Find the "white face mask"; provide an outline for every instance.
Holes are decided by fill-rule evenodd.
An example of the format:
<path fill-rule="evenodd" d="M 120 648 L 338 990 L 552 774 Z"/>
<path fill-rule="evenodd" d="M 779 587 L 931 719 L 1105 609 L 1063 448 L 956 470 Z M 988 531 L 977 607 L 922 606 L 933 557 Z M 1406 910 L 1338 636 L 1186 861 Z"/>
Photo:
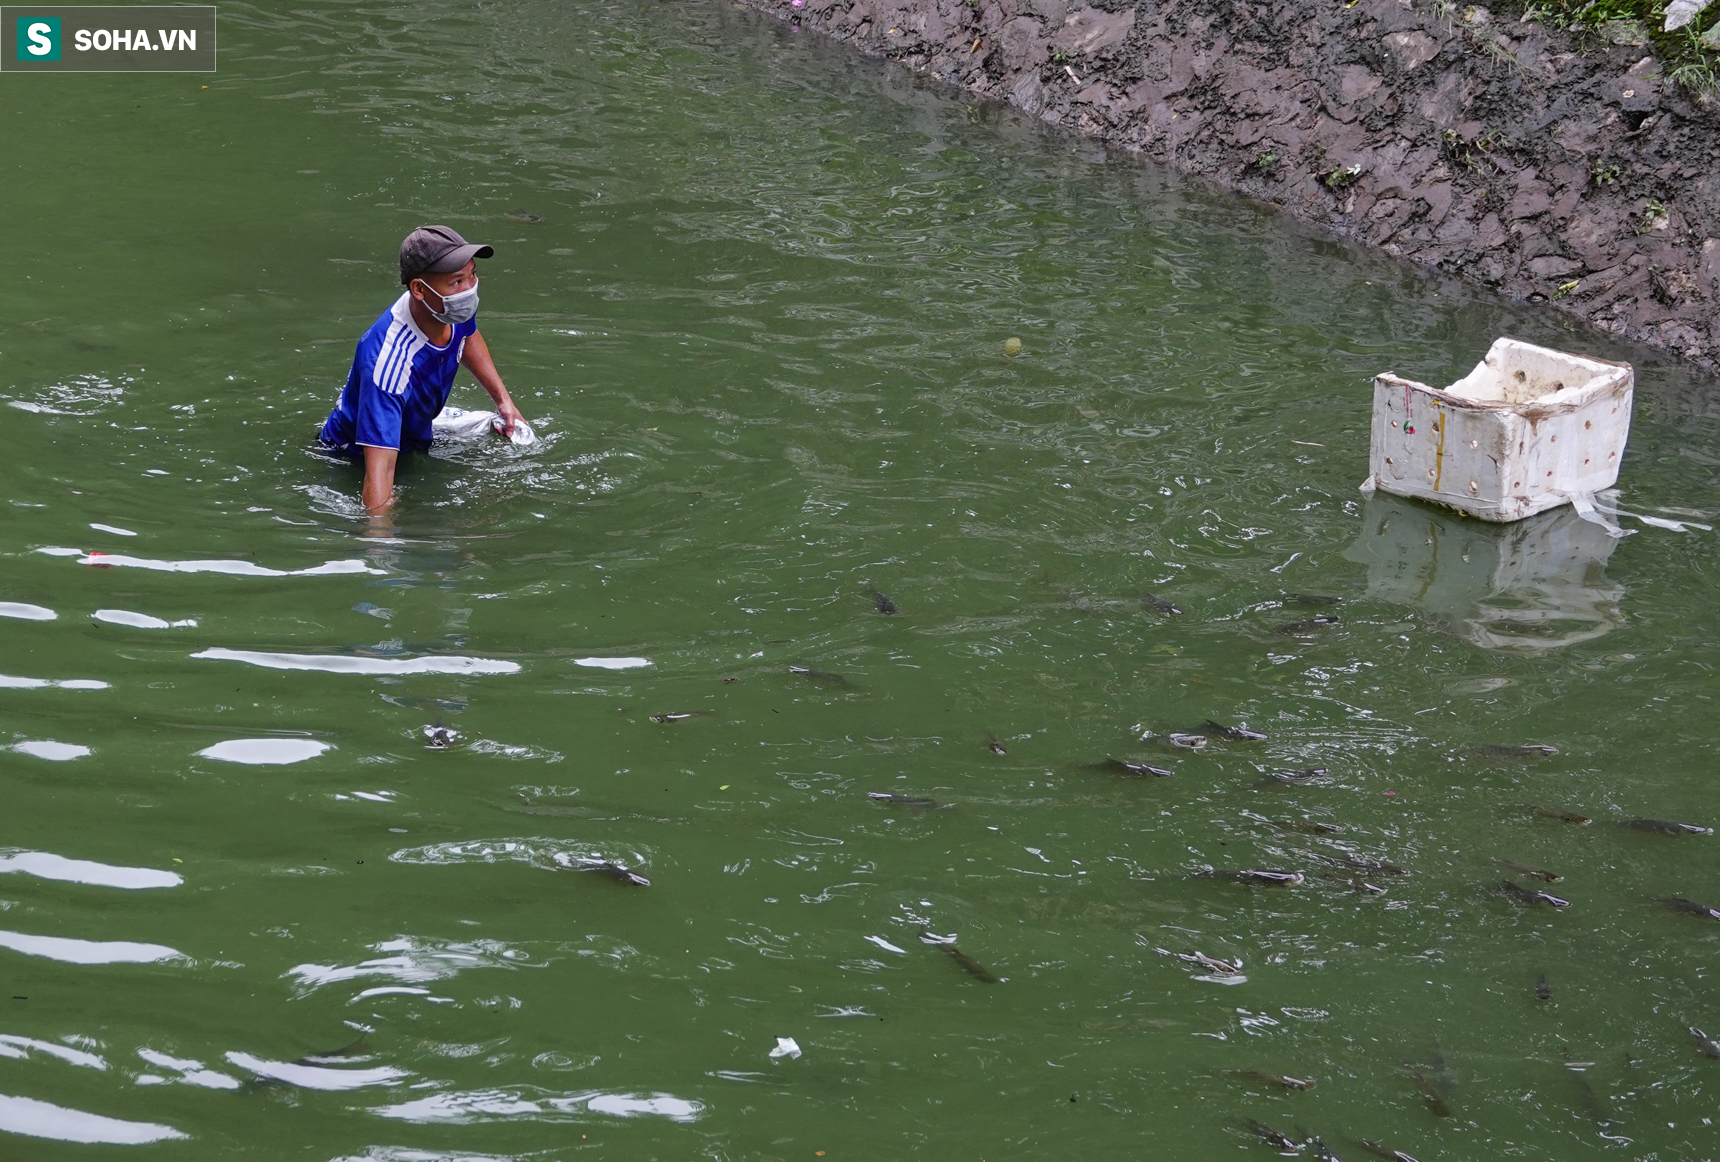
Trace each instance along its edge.
<path fill-rule="evenodd" d="M 477 313 L 479 303 L 478 284 L 475 280 L 473 285 L 466 290 L 441 296 L 443 309 L 439 311 L 429 307 L 427 299 L 426 305 L 433 317 L 445 324 L 456 325 L 472 319 Z"/>

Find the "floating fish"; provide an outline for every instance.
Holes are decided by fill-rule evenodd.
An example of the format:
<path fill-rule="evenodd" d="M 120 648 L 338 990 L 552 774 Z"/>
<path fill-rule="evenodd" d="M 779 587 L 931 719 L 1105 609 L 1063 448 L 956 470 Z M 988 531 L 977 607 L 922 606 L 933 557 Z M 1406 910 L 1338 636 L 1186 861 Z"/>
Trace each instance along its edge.
<path fill-rule="evenodd" d="M 1268 1144 L 1286 1153 L 1299 1153 L 1303 1144 L 1255 1119 L 1243 1119 L 1243 1124 Z"/>
<path fill-rule="evenodd" d="M 941 948 L 945 952 L 965 971 L 983 983 L 1000 983 L 1000 979 L 984 966 L 960 950 L 956 945 L 953 937 L 945 938 L 939 937 L 927 931 L 923 931 L 919 934 L 922 942 Z"/>
<path fill-rule="evenodd" d="M 651 722 L 665 724 L 677 722 L 700 716 L 708 716 L 714 712 L 706 710 L 701 710 L 690 712 L 675 712 L 649 716 Z"/>
<path fill-rule="evenodd" d="M 1171 746 L 1184 749 L 1201 749 L 1208 745 L 1208 740 L 1203 734 L 1171 733 L 1165 736 L 1165 741 Z"/>
<path fill-rule="evenodd" d="M 1276 633 L 1294 636 L 1314 633 L 1328 628 L 1339 623 L 1339 619 L 1334 616 L 1317 616 L 1277 627 Z"/>
<path fill-rule="evenodd" d="M 1550 1000 L 1553 994 L 1549 981 L 1545 974 L 1537 974 L 1537 979 L 1533 991 L 1535 997 L 1542 1001 Z"/>
<path fill-rule="evenodd" d="M 1451 1117 L 1453 1112 L 1447 1098 L 1428 1078 L 1418 1071 L 1406 1066 L 1404 1071 L 1426 1101 L 1429 1109 L 1436 1117 Z"/>
<path fill-rule="evenodd" d="M 1257 1081 L 1299 1091 L 1311 1090 L 1316 1087 L 1316 1081 L 1312 1079 L 1303 1079 L 1256 1070 L 1227 1070 L 1227 1075 L 1241 1079 Z"/>
<path fill-rule="evenodd" d="M 899 609 L 895 602 L 886 594 L 869 585 L 865 591 L 874 598 L 874 607 L 877 613 L 888 616 L 899 614 Z"/>
<path fill-rule="evenodd" d="M 1419 1161 L 1407 1153 L 1367 1139 L 1361 1139 L 1357 1142 L 1362 1148 L 1377 1156 L 1399 1162 L 1417 1162 Z"/>
<path fill-rule="evenodd" d="M 1590 817 L 1573 812 L 1536 805 L 1527 805 L 1526 809 L 1540 816 L 1577 825 L 1587 825 L 1593 822 Z"/>
<path fill-rule="evenodd" d="M 1270 773 L 1268 778 L 1274 781 L 1293 784 L 1314 782 L 1323 779 L 1329 775 L 1329 769 L 1321 767 L 1309 768 Z"/>
<path fill-rule="evenodd" d="M 1222 976 L 1239 976 L 1242 972 L 1242 965 L 1240 961 L 1233 963 L 1214 958 L 1193 949 L 1178 953 L 1161 947 L 1155 949 L 1159 954 L 1173 957 L 1198 966 L 1214 974 Z"/>
<path fill-rule="evenodd" d="M 422 732 L 427 740 L 428 748 L 442 749 L 450 747 L 461 738 L 461 734 L 439 723 L 423 725 Z"/>
<path fill-rule="evenodd" d="M 903 794 L 879 792 L 868 792 L 867 797 L 872 801 L 886 805 L 928 809 L 937 808 L 940 804 L 934 799 Z"/>
<path fill-rule="evenodd" d="M 318 1054 L 307 1055 L 296 1060 L 292 1064 L 304 1066 L 311 1066 L 340 1063 L 364 1059 L 369 1056 L 368 1032 L 363 1032 L 358 1039 L 343 1047 Z"/>
<path fill-rule="evenodd" d="M 1315 594 L 1292 594 L 1286 599 L 1288 603 L 1307 608 L 1328 607 L 1342 604 L 1344 599 L 1338 596 Z"/>
<path fill-rule="evenodd" d="M 992 735 L 987 735 L 985 744 L 988 750 L 995 755 L 1000 756 L 1005 756 L 1008 752 L 1006 748 L 996 736 Z"/>
<path fill-rule="evenodd" d="M 1570 905 L 1569 901 L 1546 892 L 1527 889 L 1509 880 L 1499 882 L 1498 889 L 1511 900 L 1528 905 L 1547 905 L 1556 908 L 1564 908 Z"/>
<path fill-rule="evenodd" d="M 1672 836 L 1712 834 L 1712 828 L 1695 824 L 1646 818 L 1635 818 L 1623 821 L 1622 826 L 1641 831 Z"/>
<path fill-rule="evenodd" d="M 1564 877 L 1556 873 L 1507 859 L 1495 858 L 1492 862 L 1501 867 L 1528 877 L 1546 882 L 1560 882 Z"/>
<path fill-rule="evenodd" d="M 1121 776 L 1137 778 L 1153 777 L 1160 778 L 1173 776 L 1174 772 L 1150 764 L 1109 758 L 1103 763 L 1097 764 L 1099 768 Z"/>
<path fill-rule="evenodd" d="M 542 223 L 544 220 L 541 216 L 527 212 L 515 210 L 506 213 L 506 217 L 514 221 L 524 223 Z"/>
<path fill-rule="evenodd" d="M 1658 902 L 1668 906 L 1674 911 L 1698 916 L 1707 919 L 1720 921 L 1720 909 L 1713 908 L 1682 897 L 1652 897 Z"/>
<path fill-rule="evenodd" d="M 1720 1042 L 1711 1037 L 1698 1027 L 1690 1023 L 1689 1018 L 1681 1013 L 1680 1018 L 1699 1051 L 1708 1058 L 1720 1060 Z"/>
<path fill-rule="evenodd" d="M 1317 1162 L 1344 1162 L 1318 1135 L 1312 1134 L 1299 1124 L 1295 1129 L 1304 1136 L 1303 1146 Z"/>
<path fill-rule="evenodd" d="M 1267 823 L 1274 828 L 1312 834 L 1338 834 L 1346 830 L 1343 826 L 1309 819 L 1291 820 L 1282 820 L 1268 819 Z"/>
<path fill-rule="evenodd" d="M 1305 877 L 1302 872 L 1261 869 L 1243 869 L 1235 870 L 1214 869 L 1193 873 L 1194 878 L 1204 878 L 1253 885 L 1276 886 L 1296 886 L 1304 882 Z"/>
<path fill-rule="evenodd" d="M 1355 869 L 1386 876 L 1406 876 L 1412 873 L 1407 868 L 1354 853 L 1344 852 L 1341 858 L 1344 864 Z"/>
<path fill-rule="evenodd" d="M 513 813 L 532 816 L 597 819 L 613 819 L 623 817 L 621 812 L 592 807 L 554 804 L 541 804 L 522 795 L 522 804 L 500 804 L 500 809 Z"/>
<path fill-rule="evenodd" d="M 1486 744 L 1473 747 L 1473 752 L 1479 756 L 1490 759 L 1532 761 L 1545 757 L 1550 757 L 1560 753 L 1558 747 L 1541 744 L 1511 745 L 1503 744 Z"/>
<path fill-rule="evenodd" d="M 802 676 L 812 681 L 828 685 L 847 686 L 853 685 L 845 676 L 801 666 L 791 666 L 787 668 L 789 673 Z"/>
<path fill-rule="evenodd" d="M 601 873 L 620 883 L 635 886 L 650 886 L 650 879 L 617 862 L 594 858 L 579 859 L 573 869 L 583 872 Z"/>
<path fill-rule="evenodd" d="M 1264 741 L 1268 738 L 1267 734 L 1242 727 L 1235 727 L 1222 725 L 1208 718 L 1203 724 L 1201 733 L 1230 741 Z"/>
<path fill-rule="evenodd" d="M 1142 595 L 1140 600 L 1143 605 L 1166 615 L 1182 615 L 1184 611 L 1168 600 L 1153 593 L 1149 592 Z"/>
<path fill-rule="evenodd" d="M 1374 895 L 1384 894 L 1386 889 L 1357 876 L 1334 871 L 1319 873 L 1321 879 L 1341 884 L 1355 890 Z"/>

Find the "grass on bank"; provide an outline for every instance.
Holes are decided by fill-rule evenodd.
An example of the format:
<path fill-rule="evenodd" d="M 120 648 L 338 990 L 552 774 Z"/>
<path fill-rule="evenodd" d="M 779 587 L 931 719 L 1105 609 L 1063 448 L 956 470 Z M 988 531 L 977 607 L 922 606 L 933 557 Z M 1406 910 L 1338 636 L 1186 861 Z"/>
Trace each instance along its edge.
<path fill-rule="evenodd" d="M 1715 0 L 1688 25 L 1672 32 L 1663 32 L 1666 15 L 1664 0 L 1505 0 L 1499 7 L 1525 20 L 1540 22 L 1580 36 L 1590 36 L 1613 43 L 1650 46 L 1666 68 L 1666 76 L 1705 106 L 1720 100 L 1720 0 Z M 1457 13 L 1457 6 L 1449 0 L 1437 0 L 1437 6 Z M 1483 36 L 1483 49 L 1498 44 Z"/>

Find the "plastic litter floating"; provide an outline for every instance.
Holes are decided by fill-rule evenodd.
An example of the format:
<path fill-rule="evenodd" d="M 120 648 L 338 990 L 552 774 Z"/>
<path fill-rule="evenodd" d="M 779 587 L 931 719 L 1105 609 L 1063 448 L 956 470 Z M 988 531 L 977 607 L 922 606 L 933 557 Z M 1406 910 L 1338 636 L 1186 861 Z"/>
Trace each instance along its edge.
<path fill-rule="evenodd" d="M 776 1047 L 769 1051 L 769 1057 L 774 1059 L 786 1057 L 793 1059 L 797 1059 L 802 1056 L 802 1051 L 794 1038 L 778 1037 Z"/>
<path fill-rule="evenodd" d="M 1565 353 L 1501 337 L 1469 375 L 1441 390 L 1387 372 L 1375 378 L 1369 476 L 1363 487 L 1444 505 L 1488 521 L 1510 522 L 1571 502 L 1589 520 L 1593 495 L 1614 485 L 1630 428 L 1635 375 L 1631 365 Z"/>
<path fill-rule="evenodd" d="M 500 419 L 494 411 L 472 411 L 448 405 L 431 421 L 435 436 L 453 440 L 468 440 L 478 438 L 492 431 L 501 435 Z M 536 435 L 528 422 L 522 420 L 517 423 L 509 439 L 514 446 L 530 446 L 536 442 Z"/>

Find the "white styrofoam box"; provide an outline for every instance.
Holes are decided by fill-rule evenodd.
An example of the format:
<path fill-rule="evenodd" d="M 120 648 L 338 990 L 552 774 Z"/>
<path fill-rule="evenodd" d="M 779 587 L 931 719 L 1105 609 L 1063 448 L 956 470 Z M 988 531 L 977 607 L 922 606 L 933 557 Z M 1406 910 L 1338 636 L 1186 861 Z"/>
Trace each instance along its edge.
<path fill-rule="evenodd" d="M 1429 622 L 1486 649 L 1535 654 L 1602 637 L 1625 623 L 1620 604 L 1626 589 L 1606 575 L 1606 567 L 1619 540 L 1569 506 L 1504 525 L 1475 522 L 1457 514 L 1376 492 L 1365 504 L 1359 536 L 1344 557 L 1367 566 L 1369 595 L 1418 610 Z"/>
<path fill-rule="evenodd" d="M 1571 493 L 1593 493 L 1614 485 L 1629 432 L 1635 377 L 1631 365 L 1564 353 L 1501 337 L 1469 375 L 1441 390 L 1388 373 L 1375 377 L 1369 476 L 1363 487 L 1442 504 L 1488 521 L 1514 521 L 1568 502 Z"/>

